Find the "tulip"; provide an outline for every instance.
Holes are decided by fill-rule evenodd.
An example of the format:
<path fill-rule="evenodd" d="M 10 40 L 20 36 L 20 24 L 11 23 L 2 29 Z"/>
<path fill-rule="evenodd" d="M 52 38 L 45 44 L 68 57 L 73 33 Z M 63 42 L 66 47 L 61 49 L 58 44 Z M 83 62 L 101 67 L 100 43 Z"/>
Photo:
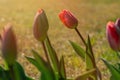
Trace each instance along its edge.
<path fill-rule="evenodd" d="M 12 26 L 9 24 L 5 26 L 2 34 L 1 35 L 2 49 L 2 56 L 6 62 L 10 65 L 12 65 L 15 61 L 17 57 L 17 49 L 16 38 L 14 33 L 12 29 Z"/>
<path fill-rule="evenodd" d="M 60 12 L 59 17 L 60 19 L 63 23 L 65 25 L 69 28 L 73 29 L 77 27 L 78 25 L 78 21 L 76 17 L 70 12 L 67 10 L 62 10 L 64 11 Z"/>
<path fill-rule="evenodd" d="M 40 9 L 42 10 L 38 10 L 38 12 L 36 14 L 34 19 L 33 30 L 34 37 L 39 41 L 44 41 L 45 37 L 46 39 L 47 33 L 49 26 L 46 14 L 45 14 L 44 10 Z"/>
<path fill-rule="evenodd" d="M 120 18 L 118 18 L 115 23 L 116 31 L 117 29 L 118 34 L 120 34 Z"/>
<path fill-rule="evenodd" d="M 114 22 L 108 22 L 107 25 L 106 29 L 106 33 L 108 40 L 109 43 L 111 48 L 116 51 L 119 51 L 120 49 L 120 33 L 118 33 L 118 31 L 116 27 Z"/>

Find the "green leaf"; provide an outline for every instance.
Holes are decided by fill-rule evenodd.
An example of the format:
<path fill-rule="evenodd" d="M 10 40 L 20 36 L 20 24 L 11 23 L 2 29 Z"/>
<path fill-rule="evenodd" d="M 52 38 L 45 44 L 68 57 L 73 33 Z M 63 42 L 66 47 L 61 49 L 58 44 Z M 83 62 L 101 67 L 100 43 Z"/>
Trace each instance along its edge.
<path fill-rule="evenodd" d="M 120 72 L 120 63 L 117 63 L 113 65 L 118 72 Z"/>
<path fill-rule="evenodd" d="M 9 80 L 10 79 L 8 75 L 7 76 L 8 71 L 3 69 L 0 65 L 0 80 Z M 6 72 L 7 72 L 7 73 L 6 74 Z"/>
<path fill-rule="evenodd" d="M 37 63 L 39 62 L 34 59 L 29 57 L 26 57 L 26 59 L 36 67 L 39 71 L 43 73 L 43 72 L 47 71 L 47 66 L 48 68 L 47 64 L 46 67 L 43 63 L 42 65 L 43 61 L 40 65 L 40 63 Z"/>
<path fill-rule="evenodd" d="M 93 52 L 91 43 L 89 35 L 88 34 L 88 38 L 86 50 L 87 55 L 91 58 L 91 61 L 92 59 L 94 63 L 95 60 L 95 58 Z M 96 64 L 94 64 L 94 65 L 95 65 Z"/>
<path fill-rule="evenodd" d="M 49 40 L 49 38 L 47 38 L 46 41 L 45 41 L 48 53 L 48 54 L 50 57 L 50 58 L 52 65 L 53 69 L 57 72 L 59 72 L 58 66 L 59 68 L 59 63 L 58 58 L 56 53 Z"/>
<path fill-rule="evenodd" d="M 35 80 L 31 78 L 27 76 L 26 76 L 26 80 Z"/>
<path fill-rule="evenodd" d="M 35 66 L 38 70 L 42 72 L 42 69 L 44 72 L 44 67 L 43 69 L 41 65 L 38 65 L 38 63 L 35 59 L 28 57 L 26 57 L 27 60 Z"/>
<path fill-rule="evenodd" d="M 114 66 L 116 66 L 118 71 L 120 72 L 120 63 L 118 63 Z"/>
<path fill-rule="evenodd" d="M 89 70 L 94 68 L 93 63 L 90 57 L 86 54 L 85 57 L 86 66 L 86 70 Z"/>
<path fill-rule="evenodd" d="M 61 76 L 62 80 L 66 80 L 66 72 L 65 68 L 64 57 L 62 56 L 60 60 L 60 73 L 62 77 Z"/>
<path fill-rule="evenodd" d="M 91 76 L 96 70 L 97 69 L 92 69 L 88 71 L 77 77 L 75 80 L 87 80 L 88 76 L 89 77 L 93 78 Z"/>
<path fill-rule="evenodd" d="M 88 39 L 86 49 L 86 53 L 85 57 L 86 63 L 86 70 L 90 70 L 96 68 L 94 69 L 99 69 L 97 68 L 96 64 L 95 59 L 93 52 L 91 43 L 89 35 L 88 34 Z M 97 80 L 98 75 L 100 79 L 101 79 L 100 75 L 97 71 L 100 71 L 98 70 L 93 74 L 92 73 L 92 77 L 94 77 L 95 80 Z M 92 80 L 93 80 L 94 79 L 92 79 Z"/>
<path fill-rule="evenodd" d="M 26 57 L 28 61 L 32 63 L 33 65 L 37 67 L 37 68 L 41 73 L 41 74 L 45 75 L 44 76 L 44 79 L 42 79 L 42 75 L 41 75 L 40 79 L 41 77 L 41 80 L 55 80 L 55 77 L 53 72 L 49 65 L 46 65 L 46 63 L 42 62 L 41 57 L 39 60 L 41 61 L 36 61 L 35 59 L 28 57 Z M 34 54 L 36 54 L 35 52 Z"/>
<path fill-rule="evenodd" d="M 52 71 L 51 65 L 49 65 L 41 56 L 40 57 L 36 51 L 32 50 L 35 60 L 39 63 L 38 64 L 42 66 L 44 70 L 44 71 L 42 72 L 46 74 L 45 71 L 47 68 L 49 72 L 50 71 L 51 71 L 50 74 L 53 74 L 53 69 Z M 46 69 L 44 69 L 44 68 L 45 68 Z"/>
<path fill-rule="evenodd" d="M 82 47 L 77 44 L 77 43 L 70 41 L 69 41 L 73 48 L 76 53 L 81 57 L 84 62 L 85 60 L 85 52 L 83 48 L 80 48 Z"/>
<path fill-rule="evenodd" d="M 86 65 L 86 69 L 89 70 L 95 68 L 95 64 L 96 66 L 94 57 L 91 44 L 89 36 L 88 35 L 88 39 L 87 44 L 85 57 Z"/>
<path fill-rule="evenodd" d="M 119 80 L 120 78 L 120 72 L 112 65 L 108 62 L 106 60 L 102 59 L 105 64 L 111 73 L 112 74 L 111 79 L 112 80 Z"/>
<path fill-rule="evenodd" d="M 38 54 L 36 51 L 32 50 L 32 52 L 36 62 L 37 62 L 37 65 L 35 66 L 39 66 L 40 65 L 41 70 L 39 70 L 43 72 L 44 72 L 48 66 L 47 62 L 40 56 Z M 45 66 L 46 66 L 46 67 L 45 68 Z M 44 71 L 42 71 L 42 70 L 43 70 Z"/>
<path fill-rule="evenodd" d="M 16 62 L 14 66 L 13 67 L 15 72 L 16 78 L 16 80 L 24 80 L 26 78 L 25 73 L 22 67 L 19 63 Z"/>
<path fill-rule="evenodd" d="M 27 78 L 23 68 L 17 61 L 13 66 L 14 73 L 16 80 L 28 80 L 28 78 Z M 29 79 L 32 80 L 34 79 Z"/>

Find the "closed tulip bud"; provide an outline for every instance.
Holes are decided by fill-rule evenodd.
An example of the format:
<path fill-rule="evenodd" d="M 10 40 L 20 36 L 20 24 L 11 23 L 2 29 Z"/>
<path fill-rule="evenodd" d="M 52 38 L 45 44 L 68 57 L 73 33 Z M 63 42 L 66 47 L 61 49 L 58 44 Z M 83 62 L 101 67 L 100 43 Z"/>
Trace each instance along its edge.
<path fill-rule="evenodd" d="M 111 48 L 116 51 L 119 51 L 120 49 L 120 33 L 118 33 L 114 22 L 108 22 L 107 24 L 106 33 L 108 40 L 109 43 Z"/>
<path fill-rule="evenodd" d="M 44 41 L 45 37 L 46 39 L 47 33 L 49 26 L 46 14 L 45 15 L 44 9 L 43 11 L 42 9 L 38 11 L 35 16 L 34 20 L 33 29 L 33 33 L 35 38 L 40 41 Z"/>
<path fill-rule="evenodd" d="M 115 23 L 115 26 L 118 33 L 120 34 L 120 18 L 118 18 Z"/>
<path fill-rule="evenodd" d="M 65 25 L 69 28 L 73 29 L 77 27 L 78 25 L 78 21 L 76 17 L 70 12 L 67 10 L 62 10 L 64 11 L 60 12 L 59 17 L 60 19 L 63 23 Z"/>
<path fill-rule="evenodd" d="M 12 65 L 15 61 L 17 57 L 17 49 L 16 38 L 12 29 L 12 26 L 9 24 L 5 26 L 2 34 L 1 35 L 2 49 L 2 56 L 6 62 L 10 65 Z"/>

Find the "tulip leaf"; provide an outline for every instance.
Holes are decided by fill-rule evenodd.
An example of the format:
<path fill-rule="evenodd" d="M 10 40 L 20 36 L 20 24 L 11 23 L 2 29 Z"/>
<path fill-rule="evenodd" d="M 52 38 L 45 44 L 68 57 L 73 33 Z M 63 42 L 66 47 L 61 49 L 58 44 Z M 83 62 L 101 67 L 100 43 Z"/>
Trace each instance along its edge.
<path fill-rule="evenodd" d="M 86 54 L 85 57 L 86 66 L 86 70 L 89 70 L 94 68 L 93 63 L 90 57 Z"/>
<path fill-rule="evenodd" d="M 94 55 L 93 52 L 91 43 L 89 35 L 88 34 L 88 38 L 86 50 L 87 55 L 91 58 L 91 60 L 95 61 Z M 95 65 L 95 64 L 94 63 L 94 65 Z"/>
<path fill-rule="evenodd" d="M 86 63 L 86 69 L 89 70 L 95 68 L 94 66 L 95 62 L 94 64 L 95 61 L 93 55 L 92 48 L 89 36 L 88 35 L 88 39 L 86 49 L 85 59 Z"/>
<path fill-rule="evenodd" d="M 58 58 L 56 53 L 49 40 L 49 38 L 47 38 L 46 41 L 45 41 L 48 53 L 49 57 L 50 55 L 50 61 L 51 59 L 52 66 L 56 72 L 59 72 L 58 66 L 59 68 L 59 63 Z"/>
<path fill-rule="evenodd" d="M 88 71 L 77 77 L 75 80 L 87 80 L 88 77 L 92 78 L 95 78 L 91 76 L 96 70 L 97 69 L 92 69 Z M 95 79 L 91 79 L 93 80 Z"/>
<path fill-rule="evenodd" d="M 36 51 L 32 50 L 33 54 L 33 55 L 35 59 L 38 63 L 38 64 L 42 66 L 43 64 L 43 68 L 46 68 L 44 69 L 46 70 L 47 67 L 48 70 L 49 72 L 50 70 L 50 74 L 52 74 L 53 76 L 53 71 L 51 67 L 51 65 L 49 65 L 41 56 L 40 57 Z M 47 75 L 49 74 L 46 74 L 47 70 L 46 72 L 45 70 L 42 74 L 45 73 L 46 76 Z M 46 67 L 45 67 L 45 66 L 46 66 Z"/>
<path fill-rule="evenodd" d="M 120 73 L 120 63 L 115 64 L 117 65 L 117 69 Z"/>
<path fill-rule="evenodd" d="M 80 48 L 82 47 L 77 44 L 77 43 L 70 41 L 69 41 L 73 48 L 76 53 L 81 57 L 84 62 L 85 60 L 85 50 L 84 52 L 83 48 Z"/>
<path fill-rule="evenodd" d="M 39 63 L 34 59 L 29 57 L 26 57 L 27 60 L 35 66 L 36 66 L 36 68 L 40 71 L 42 71 L 43 70 L 41 66 L 37 64 Z"/>
<path fill-rule="evenodd" d="M 14 67 L 14 71 L 16 76 L 16 80 L 24 80 L 26 78 L 25 73 L 22 67 L 19 63 L 16 62 L 13 67 Z"/>
<path fill-rule="evenodd" d="M 26 75 L 26 80 L 33 80 L 33 79 L 27 76 Z"/>
<path fill-rule="evenodd" d="M 111 73 L 112 75 L 110 79 L 111 80 L 119 80 L 120 78 L 120 73 L 113 65 L 106 61 L 107 60 L 102 59 L 102 60 L 105 64 Z"/>
<path fill-rule="evenodd" d="M 85 57 L 86 66 L 86 70 L 89 71 L 89 70 L 94 69 L 93 63 L 90 57 L 86 54 Z M 95 73 L 90 76 L 94 76 L 94 78 L 96 78 L 97 75 L 98 74 L 96 74 Z M 91 80 L 94 80 L 90 78 L 92 77 L 90 77 L 88 78 Z M 83 80 L 84 80 L 84 79 L 83 78 Z M 85 78 L 85 80 L 86 80 L 86 79 Z M 95 79 L 96 80 L 98 79 Z"/>
<path fill-rule="evenodd" d="M 97 69 L 95 59 L 93 52 L 91 43 L 89 35 L 88 34 L 88 39 L 86 49 L 86 53 L 85 57 L 86 63 L 86 70 L 90 70 L 94 68 L 96 68 Z M 98 73 L 97 72 L 97 71 L 91 76 L 93 76 L 95 80 L 97 80 L 97 76 L 99 76 L 100 77 Z"/>
<path fill-rule="evenodd" d="M 36 51 L 32 50 L 33 55 L 35 59 L 35 62 L 36 60 L 38 64 L 36 65 L 40 65 L 42 69 L 41 71 L 46 69 L 44 68 L 46 67 L 43 67 L 48 65 L 46 61 L 40 56 L 38 54 Z"/>
<path fill-rule="evenodd" d="M 6 71 L 0 66 L 0 80 L 9 80 L 9 76 L 7 75 L 8 72 L 7 72 L 7 70 Z M 6 73 L 7 72 L 7 73 Z"/>
<path fill-rule="evenodd" d="M 62 77 L 60 78 L 63 78 L 59 80 L 66 80 L 66 73 L 65 68 L 64 57 L 62 56 L 60 60 L 60 73 Z"/>
<path fill-rule="evenodd" d="M 16 80 L 17 80 L 34 80 L 30 78 L 28 79 L 28 78 L 25 73 L 23 67 L 17 62 L 15 62 L 15 64 L 13 66 L 14 73 L 13 73 L 15 76 Z"/>
<path fill-rule="evenodd" d="M 37 68 L 41 73 L 42 74 L 44 74 L 44 79 L 40 79 L 42 80 L 55 80 L 54 74 L 50 67 L 49 66 L 48 64 L 47 66 L 45 62 L 41 62 L 44 61 L 40 59 L 42 59 L 41 56 L 39 60 L 41 61 L 39 61 L 38 61 L 32 58 L 28 57 L 26 57 L 28 61 L 32 63 L 33 65 L 37 67 Z M 35 57 L 35 55 L 37 53 L 33 53 Z M 41 77 L 40 78 L 43 76 L 41 74 Z"/>

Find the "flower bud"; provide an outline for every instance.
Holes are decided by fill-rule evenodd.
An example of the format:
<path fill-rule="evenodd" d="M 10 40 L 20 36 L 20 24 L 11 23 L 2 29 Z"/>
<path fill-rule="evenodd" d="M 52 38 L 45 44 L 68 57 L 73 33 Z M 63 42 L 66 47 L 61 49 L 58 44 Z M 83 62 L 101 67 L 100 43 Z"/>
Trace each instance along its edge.
<path fill-rule="evenodd" d="M 115 23 L 116 31 L 117 29 L 118 34 L 120 34 L 120 18 L 118 18 Z"/>
<path fill-rule="evenodd" d="M 77 27 L 78 25 L 78 21 L 76 17 L 75 19 L 75 17 L 72 13 L 67 10 L 62 10 L 64 11 L 60 12 L 59 17 L 60 19 L 63 23 L 65 25 L 69 28 L 73 29 Z"/>
<path fill-rule="evenodd" d="M 119 51 L 120 49 L 120 33 L 118 33 L 116 29 L 115 24 L 114 22 L 108 22 L 107 25 L 106 29 L 106 33 L 108 40 L 109 43 L 111 48 L 116 51 Z"/>
<path fill-rule="evenodd" d="M 12 29 L 12 26 L 9 24 L 5 26 L 2 34 L 1 35 L 2 49 L 2 56 L 6 62 L 10 65 L 12 65 L 15 61 L 17 57 L 17 49 L 16 38 Z"/>
<path fill-rule="evenodd" d="M 49 26 L 46 14 L 45 15 L 44 9 L 43 11 L 42 9 L 38 11 L 35 16 L 34 21 L 33 28 L 33 32 L 34 36 L 37 40 L 42 41 L 46 38 L 47 34 L 47 33 Z"/>

